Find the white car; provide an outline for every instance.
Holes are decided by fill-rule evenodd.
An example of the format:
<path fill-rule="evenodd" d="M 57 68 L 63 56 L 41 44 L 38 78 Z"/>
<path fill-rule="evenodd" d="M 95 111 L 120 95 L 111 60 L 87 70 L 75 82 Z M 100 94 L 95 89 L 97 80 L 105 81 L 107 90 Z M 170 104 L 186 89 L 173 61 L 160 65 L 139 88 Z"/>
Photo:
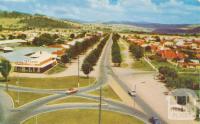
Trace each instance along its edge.
<path fill-rule="evenodd" d="M 136 96 L 136 91 L 132 90 L 131 90 L 127 92 L 129 93 L 128 94 L 131 96 Z"/>
<path fill-rule="evenodd" d="M 66 93 L 67 94 L 72 94 L 78 92 L 78 88 L 71 88 L 67 90 Z"/>

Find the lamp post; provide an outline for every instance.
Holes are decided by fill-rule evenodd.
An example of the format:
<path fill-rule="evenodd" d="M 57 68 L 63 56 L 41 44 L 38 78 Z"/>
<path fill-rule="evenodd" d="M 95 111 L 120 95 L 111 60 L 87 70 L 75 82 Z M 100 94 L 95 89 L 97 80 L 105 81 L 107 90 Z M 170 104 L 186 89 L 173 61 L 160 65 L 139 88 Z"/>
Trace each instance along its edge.
<path fill-rule="evenodd" d="M 136 94 L 137 84 L 141 83 L 145 83 L 145 81 L 141 82 L 139 82 L 135 84 L 134 85 L 134 90 Z M 135 100 L 136 96 L 133 97 L 134 99 L 134 108 L 137 108 L 135 106 L 136 106 L 135 102 L 136 98 Z"/>

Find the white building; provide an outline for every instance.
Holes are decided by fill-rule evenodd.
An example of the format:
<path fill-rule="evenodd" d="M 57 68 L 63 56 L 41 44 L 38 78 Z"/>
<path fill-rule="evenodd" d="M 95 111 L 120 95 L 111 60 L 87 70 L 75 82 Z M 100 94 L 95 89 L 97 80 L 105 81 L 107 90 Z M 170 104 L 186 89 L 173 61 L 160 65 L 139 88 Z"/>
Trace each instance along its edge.
<path fill-rule="evenodd" d="M 173 91 L 172 91 L 170 95 L 167 97 L 168 105 L 168 118 L 172 120 L 195 120 L 196 118 L 197 104 L 197 100 L 198 98 L 194 91 L 193 91 L 189 89 L 177 89 Z"/>
<path fill-rule="evenodd" d="M 26 54 L 26 59 L 21 60 L 13 63 L 14 71 L 18 72 L 35 73 L 41 73 L 49 69 L 54 66 L 57 62 L 56 60 L 56 56 L 47 52 L 43 51 L 37 51 L 39 52 L 30 53 Z"/>

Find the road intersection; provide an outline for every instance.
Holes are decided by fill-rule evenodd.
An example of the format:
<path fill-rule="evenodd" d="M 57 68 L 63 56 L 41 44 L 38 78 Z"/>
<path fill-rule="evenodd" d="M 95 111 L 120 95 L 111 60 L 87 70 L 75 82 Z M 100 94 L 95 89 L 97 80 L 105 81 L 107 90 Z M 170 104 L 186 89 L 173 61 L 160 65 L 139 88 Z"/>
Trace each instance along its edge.
<path fill-rule="evenodd" d="M 62 109 L 71 109 L 75 108 L 80 109 L 98 109 L 99 104 L 90 104 L 86 103 L 82 104 L 79 103 L 75 104 L 71 104 L 49 105 L 45 105 L 48 103 L 57 99 L 65 97 L 70 97 L 75 95 L 99 101 L 99 96 L 96 96 L 88 95 L 85 93 L 96 90 L 101 86 L 105 84 L 106 84 L 108 77 L 108 67 L 110 67 L 110 52 L 112 44 L 112 35 L 111 35 L 102 53 L 98 66 L 98 75 L 96 83 L 93 85 L 88 87 L 80 88 L 78 92 L 72 95 L 70 94 L 66 94 L 66 92 L 61 90 L 51 90 L 37 89 L 21 87 L 14 86 L 10 85 L 8 90 L 11 90 L 21 92 L 43 93 L 54 94 L 49 96 L 41 98 L 26 104 L 17 108 L 13 108 L 13 105 L 5 108 L 8 104 L 12 104 L 12 99 L 5 99 L 0 105 L 0 109 L 4 108 L 2 115 L 1 113 L 1 118 L 0 123 L 3 124 L 19 124 L 29 118 L 38 114 L 44 113 L 45 112 L 54 111 Z M 130 107 L 125 105 L 122 103 L 108 99 L 104 99 L 103 97 L 102 102 L 103 100 L 106 104 L 107 105 L 102 105 L 102 109 L 116 112 L 120 112 L 126 114 L 136 117 L 142 120 L 147 123 L 148 119 L 146 115 Z M 5 88 L 5 85 L 1 84 L 0 87 L 2 93 Z M 4 97 L 0 97 L 3 98 L 7 98 L 6 94 L 4 92 Z"/>

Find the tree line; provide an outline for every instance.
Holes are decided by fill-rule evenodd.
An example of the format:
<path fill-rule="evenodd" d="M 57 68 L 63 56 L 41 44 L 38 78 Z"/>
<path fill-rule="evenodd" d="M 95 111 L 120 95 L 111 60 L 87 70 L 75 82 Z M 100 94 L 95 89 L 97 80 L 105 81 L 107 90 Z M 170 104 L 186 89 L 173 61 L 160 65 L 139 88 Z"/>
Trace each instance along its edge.
<path fill-rule="evenodd" d="M 105 36 L 105 38 L 98 44 L 97 48 L 96 48 L 90 52 L 90 53 L 84 60 L 81 68 L 84 74 L 88 76 L 91 71 L 93 71 L 93 66 L 95 66 L 99 58 L 106 43 L 109 38 L 110 35 L 109 35 Z"/>
<path fill-rule="evenodd" d="M 33 28 L 74 28 L 76 27 L 71 24 L 67 23 L 63 21 L 56 20 L 42 16 L 31 16 L 26 18 L 25 18 L 21 20 L 20 19 L 20 23 L 24 23 L 28 26 L 26 27 Z"/>
<path fill-rule="evenodd" d="M 76 57 L 80 54 L 84 52 L 90 47 L 92 46 L 99 41 L 100 37 L 96 35 L 92 36 L 91 38 L 87 39 L 86 39 L 82 42 L 76 42 L 74 46 L 71 46 L 67 51 L 66 49 L 65 55 L 61 56 L 61 62 L 64 63 L 68 63 L 72 61 L 70 60 Z"/>
<path fill-rule="evenodd" d="M 143 48 L 140 46 L 134 43 L 131 43 L 129 47 L 129 50 L 136 59 L 136 60 L 140 60 L 144 55 L 144 48 Z"/>
<path fill-rule="evenodd" d="M 118 43 L 120 36 L 120 35 L 116 33 L 117 34 L 113 34 L 112 40 L 113 38 L 112 52 L 112 62 L 116 64 L 114 65 L 116 65 L 120 66 L 122 61 L 121 52 L 120 51 L 120 47 Z"/>
<path fill-rule="evenodd" d="M 167 87 L 176 88 L 187 88 L 195 90 L 198 90 L 199 89 L 198 84 L 197 82 L 199 81 L 195 78 L 194 77 L 185 75 L 183 76 L 177 73 L 177 71 L 173 68 L 172 68 L 165 66 L 161 66 L 159 69 L 159 73 L 163 75 L 164 82 L 165 82 Z"/>
<path fill-rule="evenodd" d="M 10 12 L 4 11 L 0 11 L 0 17 L 9 18 L 20 18 L 24 17 L 31 16 L 30 14 L 20 12 L 14 11 Z"/>

